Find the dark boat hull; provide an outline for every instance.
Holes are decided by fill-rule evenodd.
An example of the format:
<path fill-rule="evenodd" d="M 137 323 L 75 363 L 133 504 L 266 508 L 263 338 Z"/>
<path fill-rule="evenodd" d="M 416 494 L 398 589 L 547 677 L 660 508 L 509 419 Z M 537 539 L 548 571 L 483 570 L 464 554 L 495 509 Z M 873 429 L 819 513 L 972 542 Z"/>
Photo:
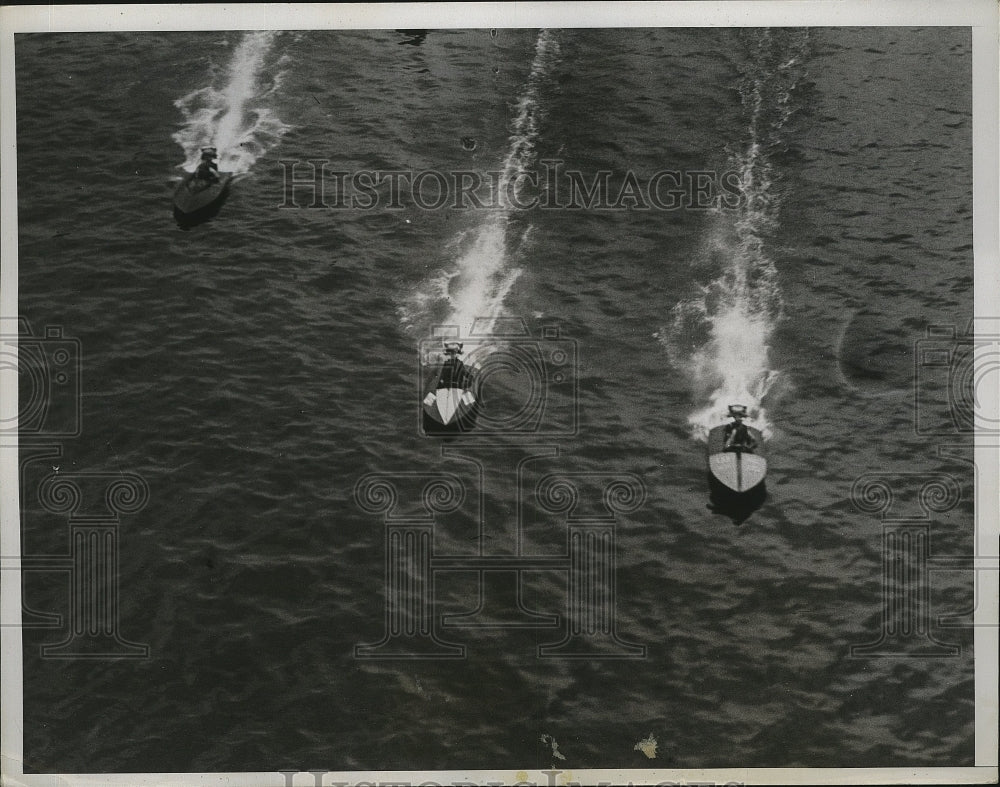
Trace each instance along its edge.
<path fill-rule="evenodd" d="M 232 173 L 221 173 L 218 183 L 209 183 L 196 177 L 195 173 L 189 173 L 174 192 L 173 204 L 174 216 L 180 224 L 189 226 L 202 222 L 216 215 L 227 197 L 232 180 Z"/>
<path fill-rule="evenodd" d="M 422 404 L 422 417 L 423 431 L 427 434 L 453 434 L 473 430 L 478 414 L 479 404 L 474 392 L 470 389 L 454 388 L 438 388 L 428 393 Z"/>
<path fill-rule="evenodd" d="M 453 358 L 442 364 L 421 405 L 423 430 L 425 434 L 452 434 L 468 431 L 474 428 L 479 410 L 479 400 L 475 374 L 477 366 L 468 367 L 459 359 Z"/>

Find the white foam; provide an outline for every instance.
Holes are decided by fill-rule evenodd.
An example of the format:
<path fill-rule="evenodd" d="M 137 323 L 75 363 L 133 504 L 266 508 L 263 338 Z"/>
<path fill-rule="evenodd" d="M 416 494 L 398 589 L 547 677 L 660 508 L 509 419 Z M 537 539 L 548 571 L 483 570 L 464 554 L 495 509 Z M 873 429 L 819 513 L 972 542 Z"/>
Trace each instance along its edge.
<path fill-rule="evenodd" d="M 284 75 L 282 58 L 276 64 L 268 81 L 261 78 L 270 57 L 272 45 L 278 32 L 247 32 L 235 50 L 219 86 L 212 84 L 195 90 L 174 102 L 185 118 L 184 126 L 172 136 L 184 151 L 185 160 L 181 166 L 187 171 L 193 171 L 199 162 L 201 148 L 211 146 L 219 151 L 219 170 L 242 174 L 248 172 L 256 160 L 276 143 L 290 127 L 281 122 L 269 105 L 269 99 L 277 93 Z"/>
<path fill-rule="evenodd" d="M 433 323 L 457 326 L 463 334 L 468 334 L 476 323 L 477 331 L 488 330 L 502 313 L 505 299 L 523 270 L 517 264 L 518 251 L 529 230 L 513 243 L 510 235 L 510 220 L 520 199 L 524 181 L 520 176 L 530 170 L 534 163 L 540 111 L 540 92 L 546 76 L 559 54 L 558 39 L 552 31 L 542 30 L 536 42 L 535 53 L 525 89 L 517 103 L 517 112 L 512 122 L 508 148 L 497 181 L 497 205 L 487 211 L 474 229 L 460 234 L 448 245 L 458 249 L 453 268 L 444 275 L 427 279 L 401 309 L 404 325 L 425 330 Z"/>
<path fill-rule="evenodd" d="M 748 137 L 744 150 L 731 156 L 730 165 L 741 173 L 742 206 L 736 211 L 717 209 L 711 218 L 695 268 L 709 268 L 714 279 L 674 307 L 671 324 L 657 334 L 675 366 L 686 374 L 695 399 L 706 402 L 691 413 L 688 420 L 693 438 L 705 439 L 711 429 L 727 421 L 728 404 L 743 404 L 749 409 L 747 422 L 769 437 L 775 432 L 764 403 L 781 374 L 771 366 L 770 342 L 783 307 L 777 270 L 767 251 L 765 239 L 777 226 L 778 203 L 769 151 L 792 112 L 790 97 L 798 76 L 787 72 L 804 58 L 805 38 L 786 42 L 796 54 L 779 51 L 784 44 L 773 40 L 769 31 L 745 33 L 754 37 L 741 93 L 748 118 Z M 779 55 L 783 58 L 772 68 L 768 61 Z"/>
<path fill-rule="evenodd" d="M 769 364 L 769 343 L 780 306 L 779 295 L 773 288 L 761 293 L 747 284 L 743 267 L 749 263 L 735 252 L 732 268 L 698 296 L 675 307 L 673 325 L 661 333 L 661 340 L 667 345 L 674 363 L 685 371 L 697 398 L 707 399 L 708 403 L 691 414 L 688 421 L 696 438 L 705 439 L 712 428 L 725 422 L 728 404 L 747 405 L 750 423 L 769 438 L 773 430 L 762 402 L 779 375 Z M 681 347 L 682 337 L 689 337 L 694 333 L 705 337 L 693 346 Z"/>

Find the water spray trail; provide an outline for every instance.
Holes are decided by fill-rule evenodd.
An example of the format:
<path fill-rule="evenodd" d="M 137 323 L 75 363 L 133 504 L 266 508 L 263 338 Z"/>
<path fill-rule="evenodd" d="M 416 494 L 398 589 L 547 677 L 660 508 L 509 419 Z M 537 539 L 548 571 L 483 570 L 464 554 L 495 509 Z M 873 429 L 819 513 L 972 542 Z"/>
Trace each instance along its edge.
<path fill-rule="evenodd" d="M 749 422 L 769 437 L 773 430 L 763 402 L 779 376 L 770 363 L 770 338 L 783 310 L 776 268 L 766 249 L 766 236 L 777 227 L 778 205 L 770 151 L 781 144 L 781 130 L 793 111 L 790 99 L 801 74 L 807 39 L 800 31 L 747 30 L 743 35 L 748 48 L 740 89 L 747 125 L 746 147 L 730 156 L 729 166 L 740 173 L 740 206 L 735 210 L 720 208 L 714 212 L 700 254 L 714 278 L 673 309 L 671 323 L 659 334 L 675 366 L 686 373 L 695 397 L 708 403 L 691 414 L 688 419 L 694 438 L 705 439 L 712 428 L 726 421 L 727 404 L 746 404 L 750 413 Z"/>
<path fill-rule="evenodd" d="M 477 333 L 488 333 L 502 312 L 504 300 L 522 271 L 514 264 L 520 244 L 528 230 L 512 238 L 511 219 L 516 213 L 524 182 L 523 175 L 529 172 L 534 163 L 541 103 L 541 92 L 548 74 L 559 55 L 558 41 L 554 31 L 542 30 L 536 42 L 535 53 L 525 89 L 518 101 L 509 139 L 509 147 L 496 180 L 497 193 L 494 207 L 489 208 L 478 227 L 457 236 L 449 246 L 458 250 L 453 268 L 437 279 L 425 283 L 402 311 L 404 322 L 422 329 L 434 324 L 457 326 L 466 336 L 475 324 Z"/>
<path fill-rule="evenodd" d="M 219 87 L 211 85 L 194 91 L 174 102 L 185 118 L 184 126 L 172 136 L 183 149 L 185 156 L 184 169 L 191 172 L 199 162 L 201 148 L 211 146 L 218 149 L 220 170 L 239 174 L 247 172 L 260 155 L 273 146 L 289 128 L 276 117 L 267 102 L 279 89 L 284 72 L 280 69 L 284 59 L 271 63 L 271 48 L 277 32 L 247 32 L 233 53 L 231 61 L 223 77 L 226 83 Z"/>

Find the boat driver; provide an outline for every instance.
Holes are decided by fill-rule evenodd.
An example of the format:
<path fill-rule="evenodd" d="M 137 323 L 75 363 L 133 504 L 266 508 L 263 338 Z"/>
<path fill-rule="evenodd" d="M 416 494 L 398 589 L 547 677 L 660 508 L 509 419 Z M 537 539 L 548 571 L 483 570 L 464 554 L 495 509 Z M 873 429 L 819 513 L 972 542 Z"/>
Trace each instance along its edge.
<path fill-rule="evenodd" d="M 752 452 L 756 446 L 756 441 L 750 433 L 748 427 L 742 422 L 748 413 L 745 405 L 730 405 L 728 409 L 729 415 L 734 421 L 726 425 L 723 451 L 741 451 Z"/>
<path fill-rule="evenodd" d="M 459 356 L 462 354 L 462 342 L 444 342 L 444 361 L 441 372 L 449 371 L 449 376 L 453 378 L 458 377 L 460 380 L 465 370 L 465 365 Z"/>
<path fill-rule="evenodd" d="M 202 148 L 201 161 L 196 171 L 196 177 L 211 183 L 216 183 L 219 181 L 218 166 L 214 160 L 217 156 L 216 148 L 212 147 Z"/>
<path fill-rule="evenodd" d="M 469 372 L 460 357 L 463 352 L 463 343 L 455 341 L 445 341 L 444 346 L 444 353 L 445 359 L 442 365 L 439 386 L 451 387 L 457 383 L 457 387 L 467 387 L 469 380 Z"/>

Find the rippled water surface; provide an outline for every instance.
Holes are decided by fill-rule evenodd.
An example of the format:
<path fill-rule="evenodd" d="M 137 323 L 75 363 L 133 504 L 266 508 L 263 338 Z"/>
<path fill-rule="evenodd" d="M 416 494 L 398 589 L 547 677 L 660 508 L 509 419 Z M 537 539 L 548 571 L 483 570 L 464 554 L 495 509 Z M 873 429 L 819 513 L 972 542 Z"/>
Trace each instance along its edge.
<path fill-rule="evenodd" d="M 971 43 L 967 29 L 631 30 L 96 34 L 22 35 L 16 41 L 20 312 L 37 331 L 58 324 L 82 346 L 82 436 L 64 445 L 61 472 L 138 473 L 149 485 L 148 505 L 122 520 L 119 562 L 121 636 L 150 646 L 148 660 L 41 660 L 39 646 L 60 641 L 54 630 L 25 630 L 25 755 L 29 771 L 137 771 L 647 767 L 972 765 L 974 716 L 972 630 L 934 628 L 936 639 L 962 646 L 956 658 L 850 657 L 850 646 L 877 640 L 882 614 L 882 522 L 850 501 L 855 478 L 867 472 L 950 474 L 963 500 L 929 520 L 934 557 L 971 555 L 973 519 L 970 439 L 916 434 L 914 345 L 932 324 L 966 325 L 972 312 Z M 551 406 L 576 417 L 575 434 L 490 438 L 491 461 L 510 470 L 522 458 L 525 489 L 551 473 L 631 474 L 645 486 L 645 504 L 617 520 L 617 632 L 621 641 L 645 647 L 645 659 L 537 658 L 535 646 L 561 639 L 559 628 L 451 629 L 444 639 L 468 647 L 464 660 L 356 660 L 353 648 L 384 636 L 384 521 L 355 504 L 353 487 L 365 474 L 452 473 L 475 492 L 479 473 L 463 447 L 420 434 L 420 344 L 439 323 L 469 330 L 515 317 L 536 337 L 553 325 L 576 356 L 572 385 L 552 394 Z M 309 208 L 308 188 L 283 208 L 284 162 L 326 159 L 329 170 L 493 171 L 506 196 L 491 210 L 420 210 L 411 199 L 370 209 Z M 722 209 L 519 209 L 519 201 L 546 195 L 546 161 L 587 177 L 606 169 L 615 195 L 631 173 L 644 185 L 659 171 L 736 173 L 738 205 Z M 566 518 L 535 512 L 514 527 L 521 503 L 512 471 L 438 521 L 439 554 L 561 554 Z M 738 399 L 769 437 L 768 499 L 741 522 L 709 506 L 702 437 Z M 210 143 L 239 177 L 215 219 L 185 231 L 171 217 L 171 189 Z M 25 553 L 64 554 L 67 523 L 24 494 Z M 540 615 L 565 612 L 566 572 L 539 569 L 523 575 L 522 603 Z M 934 573 L 933 615 L 961 616 L 973 606 L 968 572 Z M 437 615 L 474 610 L 476 573 L 440 572 Z M 34 610 L 66 611 L 64 576 L 35 572 L 25 578 L 25 600 Z M 920 516 L 918 476 L 897 476 L 896 515 Z M 26 490 L 50 473 L 53 462 L 28 461 Z M 651 733 L 660 745 L 654 762 L 633 747 Z M 499 594 L 512 575 L 485 574 Z"/>

